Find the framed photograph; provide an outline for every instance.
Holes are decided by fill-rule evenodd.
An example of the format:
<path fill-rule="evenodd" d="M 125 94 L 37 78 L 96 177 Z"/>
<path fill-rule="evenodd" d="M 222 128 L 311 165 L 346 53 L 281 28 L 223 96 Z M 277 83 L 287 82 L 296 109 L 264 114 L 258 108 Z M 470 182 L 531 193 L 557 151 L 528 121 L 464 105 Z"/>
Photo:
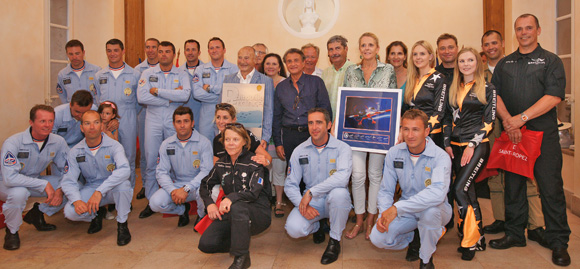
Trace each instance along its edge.
<path fill-rule="evenodd" d="M 345 142 L 350 145 L 352 150 L 386 154 L 389 149 L 396 144 L 399 133 L 401 107 L 403 98 L 401 89 L 354 88 L 344 87 L 340 87 L 337 100 L 337 114 L 336 121 L 334 125 L 334 133 L 338 139 Z"/>
<path fill-rule="evenodd" d="M 222 94 L 222 102 L 232 104 L 236 109 L 237 114 L 236 117 L 238 122 L 244 125 L 245 128 L 250 130 L 258 139 L 261 139 L 265 90 L 265 84 L 251 84 L 229 83 L 223 83 Z"/>

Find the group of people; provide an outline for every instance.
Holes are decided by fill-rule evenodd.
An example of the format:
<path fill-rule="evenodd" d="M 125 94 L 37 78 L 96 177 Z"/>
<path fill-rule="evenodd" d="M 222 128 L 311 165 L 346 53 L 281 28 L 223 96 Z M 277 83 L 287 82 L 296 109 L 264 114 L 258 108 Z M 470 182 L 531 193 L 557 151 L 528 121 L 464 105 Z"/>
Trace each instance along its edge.
<path fill-rule="evenodd" d="M 472 260 L 476 252 L 486 250 L 485 233 L 505 232 L 505 237 L 488 242 L 495 249 L 526 246 L 525 227 L 529 238 L 552 250 L 552 261 L 559 266 L 571 264 L 567 250 L 569 234 L 561 173 L 562 160 L 557 131 L 555 106 L 564 98 L 565 74 L 561 59 L 541 47 L 537 40 L 541 30 L 537 17 L 523 13 L 513 24 L 519 46 L 516 52 L 504 57 L 504 41 L 499 31 L 487 31 L 480 42 L 488 63 L 484 64 L 478 51 L 471 47 L 459 48 L 456 36 L 444 34 L 437 39 L 435 48 L 425 40 L 418 41 L 409 49 L 399 40 L 386 46 L 386 63 L 380 61 L 379 37 L 369 32 L 359 37 L 360 63 L 347 60 L 348 40 L 338 34 L 327 41 L 328 56 L 332 65 L 323 71 L 316 66 L 321 49 L 312 44 L 287 50 L 283 56 L 269 52 L 262 42 L 239 49 L 236 65 L 225 60 L 225 42 L 216 36 L 208 41 L 209 63 L 198 60 L 202 50 L 198 41 L 191 39 L 184 43 L 185 65 L 174 67 L 175 47 L 171 42 L 149 38 L 145 43 L 147 59 L 133 69 L 124 62 L 124 43 L 113 38 L 105 44 L 109 66 L 102 69 L 85 61 L 83 44 L 78 39 L 67 42 L 65 49 L 71 63 L 59 73 L 56 89 L 63 104 L 55 108 L 38 104 L 30 110 L 30 128 L 7 139 L 2 146 L 0 193 L 7 224 L 4 248 L 11 251 L 20 248 L 18 231 L 23 220 L 42 232 L 57 229 L 44 221 L 44 214 L 51 216 L 63 208 L 66 219 L 91 222 L 87 233 L 101 231 L 103 219 L 116 208 L 118 227 L 117 245 L 122 246 L 132 241 L 127 222 L 134 190 L 137 136 L 140 144 L 143 187 L 136 197 L 150 201 L 138 218 L 146 218 L 157 212 L 179 215 L 178 226 L 188 226 L 192 201 L 197 201 L 197 222 L 204 217 L 212 221 L 200 238 L 199 249 L 205 253 L 230 252 L 235 258 L 231 268 L 248 268 L 251 264 L 249 252 L 250 237 L 270 227 L 272 199 L 275 217 L 284 217 L 284 193 L 294 206 L 284 225 L 289 237 L 298 238 L 312 234 L 314 243 L 324 243 L 326 231 L 330 238 L 320 263 L 329 264 L 339 259 L 342 235 L 350 239 L 361 233 L 376 246 L 385 249 L 407 249 L 406 260 L 420 260 L 420 268 L 434 268 L 433 257 L 438 240 L 454 225 L 454 200 L 457 204 L 461 259 Z M 335 118 L 338 87 L 403 89 L 399 142 L 385 154 L 352 151 L 349 145 L 329 133 Z M 489 179 L 495 222 L 484 228 L 474 183 L 489 158 L 490 145 L 503 129 L 514 143 L 521 142 L 521 126 L 544 132 L 534 180 L 507 171 Z M 237 122 L 235 106 L 221 102 L 224 83 L 264 84 L 262 134 L 254 134 Z M 47 196 L 45 203 L 37 203 L 22 217 L 28 196 Z M 354 226 L 344 233 L 352 207 L 356 216 Z M 438 54 L 442 64 L 434 66 Z M 368 171 L 368 199 L 365 186 Z"/>

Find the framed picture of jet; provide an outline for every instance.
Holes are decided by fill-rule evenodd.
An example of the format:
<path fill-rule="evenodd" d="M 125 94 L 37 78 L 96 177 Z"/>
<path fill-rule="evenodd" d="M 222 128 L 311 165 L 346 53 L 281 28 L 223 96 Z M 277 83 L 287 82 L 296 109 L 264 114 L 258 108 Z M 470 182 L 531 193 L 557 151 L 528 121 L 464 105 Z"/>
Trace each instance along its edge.
<path fill-rule="evenodd" d="M 334 133 L 336 137 L 350 145 L 353 150 L 378 153 L 385 153 L 396 143 L 399 133 L 399 128 L 402 100 L 402 89 L 353 88 L 345 87 L 339 87 L 337 102 L 336 121 L 334 125 Z"/>

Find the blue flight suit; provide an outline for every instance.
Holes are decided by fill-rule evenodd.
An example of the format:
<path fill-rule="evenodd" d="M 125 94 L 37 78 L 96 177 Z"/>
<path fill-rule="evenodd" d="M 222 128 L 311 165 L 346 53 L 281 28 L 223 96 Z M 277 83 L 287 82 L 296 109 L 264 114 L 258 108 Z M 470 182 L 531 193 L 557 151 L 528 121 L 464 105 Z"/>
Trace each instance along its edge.
<path fill-rule="evenodd" d="M 272 135 L 272 127 L 273 109 L 274 91 L 273 80 L 269 77 L 261 73 L 255 69 L 249 84 L 265 84 L 264 101 L 261 139 L 269 143 Z M 240 79 L 238 76 L 239 73 L 236 73 L 225 76 L 224 83 L 240 83 Z"/>
<path fill-rule="evenodd" d="M 207 176 L 213 167 L 213 154 L 212 147 L 209 140 L 194 130 L 184 146 L 175 134 L 165 140 L 162 144 L 159 150 L 159 161 L 156 172 L 158 184 L 162 189 L 157 190 L 151 198 L 149 204 L 152 210 L 156 212 L 181 215 L 184 214 L 185 206 L 182 204 L 178 205 L 174 203 L 171 197 L 172 191 L 181 188 L 187 184 L 190 190 L 185 202 L 196 200 L 198 208 L 198 216 L 202 217 L 205 215 L 204 210 L 204 204 L 199 194 L 199 189 L 202 179 Z"/>
<path fill-rule="evenodd" d="M 55 116 L 53 128 L 52 133 L 57 134 L 63 137 L 67 143 L 70 149 L 74 146 L 84 138 L 84 134 L 81 132 L 80 127 L 81 122 L 72 117 L 70 110 L 70 103 L 58 105 L 55 109 Z M 97 111 L 98 109 L 93 103 L 91 110 Z"/>
<path fill-rule="evenodd" d="M 41 151 L 37 144 L 33 142 L 30 127 L 23 132 L 15 134 L 4 141 L 1 151 L 2 160 L 0 178 L 0 200 L 5 201 L 2 208 L 6 224 L 11 233 L 16 233 L 19 229 L 22 223 L 22 214 L 29 196 L 38 197 L 46 197 L 45 189 L 48 182 L 56 190 L 60 187 L 61 176 L 40 176 L 46 169 L 49 164 L 54 163 L 53 168 L 54 173 L 58 169 L 61 174 L 64 169 L 69 148 L 64 139 L 60 136 L 52 134 L 49 135 Z M 40 204 L 39 209 L 44 213 L 50 216 L 61 210 L 66 204 L 66 197 L 63 197 L 63 201 L 60 206 L 50 206 L 45 203 Z"/>
<path fill-rule="evenodd" d="M 195 129 L 199 129 L 200 116 L 201 102 L 193 97 L 193 92 L 194 84 L 193 80 L 196 68 L 204 64 L 201 60 L 199 60 L 198 65 L 192 68 L 188 68 L 186 63 L 178 68 L 178 69 L 183 71 L 187 73 L 189 75 L 192 92 L 192 94 L 187 103 L 185 106 L 189 107 L 192 111 L 194 116 L 194 122 L 195 126 L 194 127 Z"/>
<path fill-rule="evenodd" d="M 392 147 L 386 155 L 383 178 L 378 195 L 379 220 L 384 211 L 392 206 L 396 206 L 398 215 L 390 224 L 386 233 L 379 233 L 375 224 L 369 238 L 373 244 L 380 248 L 397 250 L 404 249 L 413 240 L 414 230 L 418 228 L 421 242 L 420 257 L 424 263 L 428 263 L 432 255 L 435 251 L 437 242 L 445 232 L 445 226 L 451 218 L 452 210 L 447 200 L 447 194 L 450 182 L 451 162 L 449 155 L 435 144 L 431 138 L 427 137 L 427 145 L 414 166 L 406 143 L 402 143 Z M 402 197 L 393 205 L 393 200 L 397 182 L 398 182 L 402 191 Z"/>
<path fill-rule="evenodd" d="M 200 133 L 210 140 L 214 138 L 217 132 L 217 129 L 213 123 L 213 121 L 215 114 L 215 105 L 221 102 L 222 87 L 225 76 L 230 74 L 234 74 L 238 71 L 238 67 L 224 59 L 224 61 L 221 67 L 217 73 L 211 62 L 205 63 L 196 69 L 193 79 L 193 87 L 192 91 L 193 97 L 201 102 L 199 130 Z M 206 84 L 210 85 L 209 91 L 204 90 L 202 86 Z"/>
<path fill-rule="evenodd" d="M 137 100 L 137 87 L 140 76 L 140 73 L 129 66 L 125 63 L 125 67 L 116 79 L 108 67 L 96 73 L 97 80 L 98 104 L 107 101 L 112 101 L 116 103 L 117 107 L 117 113 L 119 117 L 119 141 L 123 146 L 125 150 L 125 154 L 129 161 L 131 169 L 131 186 L 135 187 L 135 167 L 136 151 L 137 129 L 137 114 L 139 107 Z"/>
<path fill-rule="evenodd" d="M 56 89 L 62 103 L 70 103 L 71 98 L 74 93 L 79 90 L 86 90 L 91 92 L 93 96 L 94 103 L 98 105 L 97 100 L 98 93 L 96 87 L 96 74 L 101 68 L 97 66 L 84 61 L 84 68 L 80 77 L 73 70 L 70 63 L 58 73 Z"/>
<path fill-rule="evenodd" d="M 147 169 L 143 180 L 148 200 L 159 187 L 155 176 L 155 172 L 157 164 L 159 148 L 162 142 L 170 136 L 175 134 L 172 117 L 175 109 L 180 106 L 185 104 L 190 98 L 191 90 L 188 75 L 174 67 L 165 75 L 158 64 L 156 67 L 150 68 L 143 72 L 139 81 L 137 96 L 139 103 L 147 106 L 145 129 L 145 155 L 147 163 Z M 158 88 L 158 96 L 155 96 L 150 93 L 150 88 Z M 176 89 L 182 85 L 183 89 Z"/>
<path fill-rule="evenodd" d="M 284 190 L 288 198 L 295 206 L 288 217 L 285 226 L 287 233 L 294 238 L 300 238 L 316 232 L 319 228 L 319 219 L 330 218 L 330 237 L 340 242 L 352 205 L 349 192 L 347 187 L 352 170 L 352 150 L 347 144 L 330 135 L 329 140 L 325 148 L 320 152 L 312 143 L 312 138 L 309 138 L 295 149 L 290 159 L 290 165 Z M 306 219 L 299 211 L 299 207 L 302 197 L 299 185 L 302 179 L 306 186 L 305 191 L 309 189 L 313 197 L 309 205 L 313 207 L 319 212 L 319 216 L 311 220 Z"/>
<path fill-rule="evenodd" d="M 139 104 L 137 120 L 137 125 L 139 141 L 139 146 L 141 154 L 140 157 L 140 167 L 141 179 L 145 178 L 146 169 L 147 165 L 145 154 L 144 155 L 145 149 L 145 127 L 146 109 L 146 105 Z M 158 63 L 154 65 L 148 65 L 147 59 L 133 68 L 141 74 L 146 70 L 150 68 L 158 65 Z"/>
<path fill-rule="evenodd" d="M 80 215 L 75 212 L 73 203 L 79 200 L 87 202 L 96 190 L 102 193 L 102 198 L 98 207 L 113 203 L 116 205 L 117 215 L 116 219 L 118 223 L 126 223 L 130 210 L 133 191 L 129 178 L 131 172 L 129 163 L 122 145 L 118 142 L 102 133 L 102 141 L 100 147 L 95 155 L 91 152 L 84 139 L 71 149 L 68 155 L 67 162 L 67 166 L 62 181 L 62 188 L 69 201 L 65 207 L 64 214 L 66 218 L 75 221 L 82 221 L 89 222 L 97 215 L 94 213 L 90 214 L 86 212 Z M 78 179 L 81 173 L 86 180 L 86 184 L 79 189 Z"/>

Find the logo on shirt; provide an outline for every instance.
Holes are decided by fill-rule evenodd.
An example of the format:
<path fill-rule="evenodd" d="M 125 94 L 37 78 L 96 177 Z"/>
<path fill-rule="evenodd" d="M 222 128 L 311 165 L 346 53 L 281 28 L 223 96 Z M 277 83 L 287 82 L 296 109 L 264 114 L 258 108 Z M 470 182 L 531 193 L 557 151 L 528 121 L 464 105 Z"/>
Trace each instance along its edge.
<path fill-rule="evenodd" d="M 107 171 L 111 172 L 116 168 L 114 163 L 110 163 L 112 164 L 108 164 L 106 168 L 107 170 Z"/>
<path fill-rule="evenodd" d="M 537 59 L 531 59 L 531 61 L 528 61 L 528 64 L 539 65 L 544 65 L 545 63 L 545 59 L 539 58 L 535 58 Z"/>
<path fill-rule="evenodd" d="M 65 161 L 64 170 L 65 175 L 67 172 L 68 174 L 69 168 L 68 161 Z"/>
<path fill-rule="evenodd" d="M 16 163 L 16 159 L 14 155 L 9 151 L 8 151 L 5 156 L 4 159 L 4 165 L 9 166 L 15 165 Z"/>
<path fill-rule="evenodd" d="M 139 87 L 141 87 L 145 85 L 145 80 L 144 79 L 140 79 L 139 81 L 139 85 L 138 83 Z"/>
<path fill-rule="evenodd" d="M 61 86 L 59 85 L 61 84 L 57 84 L 56 90 L 58 94 L 62 94 L 63 92 L 63 90 Z"/>
<path fill-rule="evenodd" d="M 193 79 L 192 77 L 192 82 L 195 83 L 199 82 L 199 78 L 198 74 L 194 74 Z"/>
<path fill-rule="evenodd" d="M 125 88 L 124 91 L 124 93 L 126 96 L 130 96 L 132 93 L 132 89 L 130 88 Z"/>
<path fill-rule="evenodd" d="M 200 167 L 200 160 L 195 160 L 193 163 L 193 167 L 197 169 Z"/>
<path fill-rule="evenodd" d="M 330 169 L 329 176 L 332 176 L 337 170 L 336 169 L 332 169 L 331 171 Z"/>
<path fill-rule="evenodd" d="M 425 187 L 427 187 L 431 185 L 431 179 L 427 179 L 424 181 Z"/>
<path fill-rule="evenodd" d="M 259 183 L 257 184 L 263 185 L 263 178 L 260 177 L 257 182 Z"/>

